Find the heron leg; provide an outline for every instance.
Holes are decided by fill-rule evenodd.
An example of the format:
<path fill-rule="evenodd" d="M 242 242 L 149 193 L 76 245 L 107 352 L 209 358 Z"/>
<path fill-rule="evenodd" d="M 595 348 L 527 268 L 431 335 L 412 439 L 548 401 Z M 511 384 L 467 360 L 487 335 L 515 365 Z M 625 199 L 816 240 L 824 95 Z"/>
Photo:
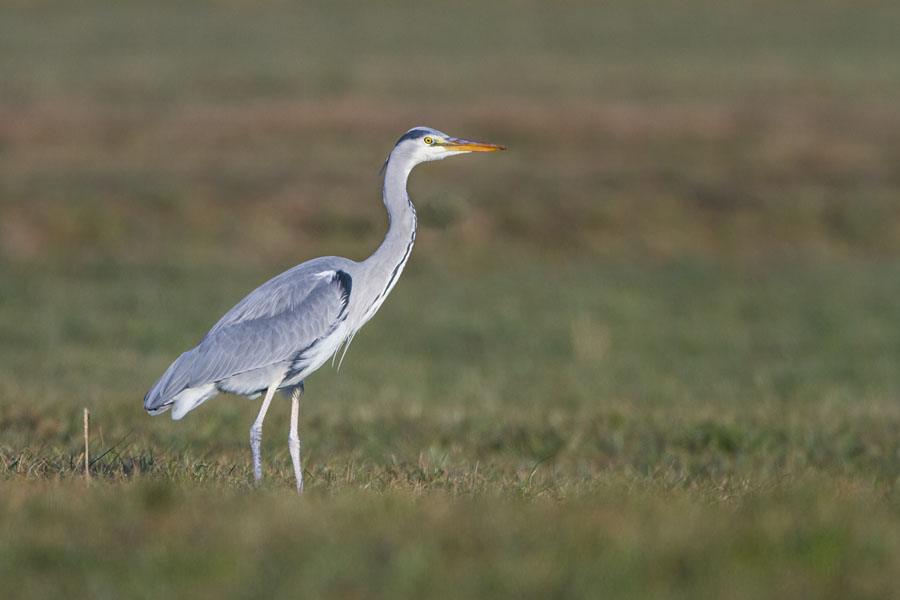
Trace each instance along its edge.
<path fill-rule="evenodd" d="M 261 462 L 260 449 L 262 437 L 262 426 L 264 419 L 281 378 L 271 384 L 267 391 L 259 413 L 250 430 L 250 440 L 253 459 L 255 484 L 259 485 L 262 476 L 261 469 Z"/>
<path fill-rule="evenodd" d="M 292 389 L 291 396 L 292 401 L 290 431 L 288 441 L 289 450 L 292 460 L 298 494 L 303 492 L 303 482 L 302 469 L 300 455 L 300 442 L 298 432 L 299 410 L 300 398 L 304 390 L 304 385 L 302 381 L 301 383 Z"/>

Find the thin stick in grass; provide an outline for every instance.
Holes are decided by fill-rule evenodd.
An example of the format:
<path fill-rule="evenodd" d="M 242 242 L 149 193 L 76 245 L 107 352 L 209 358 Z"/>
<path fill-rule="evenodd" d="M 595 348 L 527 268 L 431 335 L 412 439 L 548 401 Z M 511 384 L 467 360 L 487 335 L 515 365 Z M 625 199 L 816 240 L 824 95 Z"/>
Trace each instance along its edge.
<path fill-rule="evenodd" d="M 85 406 L 84 411 L 84 443 L 85 447 L 84 454 L 84 472 L 85 480 L 89 485 L 91 478 L 89 468 L 89 411 Z"/>

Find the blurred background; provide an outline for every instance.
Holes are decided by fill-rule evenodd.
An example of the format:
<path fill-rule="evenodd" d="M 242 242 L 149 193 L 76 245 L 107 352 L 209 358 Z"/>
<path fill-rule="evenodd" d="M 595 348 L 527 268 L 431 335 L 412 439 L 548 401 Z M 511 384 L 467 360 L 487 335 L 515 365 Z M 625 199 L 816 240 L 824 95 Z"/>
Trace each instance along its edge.
<path fill-rule="evenodd" d="M 180 352 L 195 345 L 220 315 L 254 287 L 292 265 L 322 254 L 362 260 L 377 247 L 388 227 L 377 173 L 396 139 L 411 126 L 430 125 L 452 135 L 507 145 L 508 152 L 420 166 L 411 177 L 410 192 L 421 219 L 418 241 L 403 278 L 376 318 L 357 336 L 339 375 L 327 367 L 308 381 L 301 430 L 312 489 L 389 489 L 397 483 L 458 491 L 461 477 L 492 490 L 558 498 L 639 482 L 714 503 L 780 486 L 785 477 L 811 472 L 898 499 L 900 314 L 900 4 L 889 1 L 562 2 L 458 0 L 453 2 L 155 3 L 5 3 L 0 6 L 0 436 L 5 478 L 66 478 L 80 451 L 80 410 L 89 406 L 101 437 L 96 452 L 119 448 L 95 465 L 112 478 L 142 474 L 197 483 L 216 478 L 244 487 L 250 479 L 246 435 L 258 405 L 233 397 L 216 398 L 181 422 L 146 417 L 140 406 L 145 391 Z M 287 411 L 280 407 L 267 420 L 268 477 L 288 488 L 291 470 L 283 442 Z M 898 559 L 886 540 L 881 561 Z"/>
<path fill-rule="evenodd" d="M 427 382 L 418 401 L 483 402 L 484 384 L 504 401 L 546 404 L 690 399 L 706 402 L 812 399 L 896 393 L 896 310 L 900 248 L 900 65 L 892 2 L 565 3 L 493 2 L 338 4 L 334 3 L 8 4 L 0 8 L 2 79 L 0 113 L 0 341 L 0 395 L 4 414 L 39 407 L 54 415 L 97 398 L 97 410 L 127 402 L 129 421 L 144 418 L 130 411 L 163 369 L 240 297 L 270 276 L 310 257 L 335 254 L 361 260 L 377 247 L 387 227 L 377 172 L 398 136 L 421 123 L 458 135 L 509 145 L 510 152 L 423 166 L 409 184 L 421 218 L 419 242 L 398 294 L 358 340 L 342 378 L 362 377 L 374 390 L 403 385 L 395 373 L 363 373 L 375 355 L 390 355 L 379 367 Z M 457 389 L 466 374 L 483 379 L 469 391 Z"/>

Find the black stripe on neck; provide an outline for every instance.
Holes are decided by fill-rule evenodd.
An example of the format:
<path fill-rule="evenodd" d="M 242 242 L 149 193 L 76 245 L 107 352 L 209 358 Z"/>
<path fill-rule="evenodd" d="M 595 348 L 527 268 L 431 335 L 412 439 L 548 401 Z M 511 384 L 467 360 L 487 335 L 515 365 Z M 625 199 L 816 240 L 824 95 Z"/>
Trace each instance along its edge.
<path fill-rule="evenodd" d="M 394 268 L 390 278 L 384 289 L 374 299 L 372 303 L 366 311 L 370 310 L 372 305 L 376 304 L 380 299 L 386 295 L 397 278 L 400 270 L 408 260 L 409 257 L 416 238 L 417 215 L 413 210 L 414 224 L 410 240 L 406 248 L 404 255 Z"/>

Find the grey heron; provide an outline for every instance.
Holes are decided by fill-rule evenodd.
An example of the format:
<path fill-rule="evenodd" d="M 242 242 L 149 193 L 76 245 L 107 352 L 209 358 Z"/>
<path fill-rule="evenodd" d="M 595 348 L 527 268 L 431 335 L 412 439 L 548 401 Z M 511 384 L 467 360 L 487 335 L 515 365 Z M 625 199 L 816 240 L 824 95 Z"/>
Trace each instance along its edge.
<path fill-rule="evenodd" d="M 416 127 L 406 132 L 397 142 L 383 167 L 383 200 L 391 222 L 383 242 L 369 258 L 360 262 L 340 257 L 321 257 L 300 264 L 267 281 L 230 309 L 209 331 L 196 347 L 180 355 L 146 394 L 143 408 L 153 416 L 172 408 L 172 418 L 177 420 L 221 391 L 254 398 L 264 394 L 262 406 L 249 432 L 256 485 L 261 479 L 260 449 L 263 422 L 275 392 L 280 389 L 291 395 L 291 417 L 288 444 L 298 492 L 302 492 L 303 484 L 298 430 L 299 406 L 305 378 L 348 346 L 359 329 L 371 319 L 394 287 L 409 257 L 416 237 L 417 215 L 407 192 L 407 179 L 413 167 L 422 162 L 440 160 L 457 154 L 503 150 L 502 146 L 451 137 L 430 127 Z"/>

